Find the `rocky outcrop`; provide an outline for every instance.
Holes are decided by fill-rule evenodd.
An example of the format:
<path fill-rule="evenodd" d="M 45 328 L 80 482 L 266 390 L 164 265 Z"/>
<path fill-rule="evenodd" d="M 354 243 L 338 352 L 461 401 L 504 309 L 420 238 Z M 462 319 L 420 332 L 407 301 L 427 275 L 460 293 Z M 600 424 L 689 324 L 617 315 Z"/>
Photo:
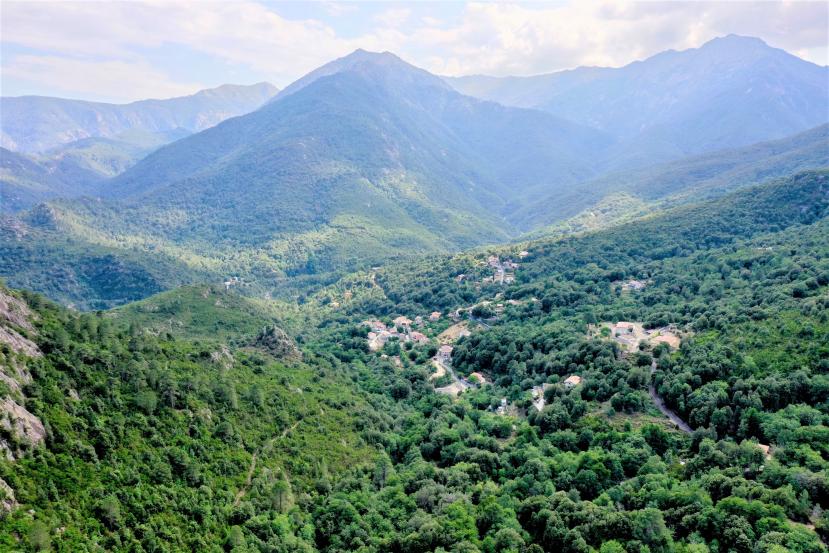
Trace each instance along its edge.
<path fill-rule="evenodd" d="M 27 359 L 43 356 L 36 343 L 23 335 L 36 336 L 36 331 L 32 323 L 38 317 L 22 300 L 13 296 L 4 289 L 0 288 L 0 341 L 5 347 L 0 354 L 0 384 L 4 385 L 0 392 L 6 396 L 0 399 L 0 454 L 11 460 L 18 458 L 27 450 L 42 443 L 46 435 L 45 427 L 39 418 L 26 409 L 23 387 L 32 382 L 31 374 L 26 366 Z"/>
<path fill-rule="evenodd" d="M 226 369 L 232 367 L 233 363 L 233 357 L 229 350 L 226 346 L 222 346 L 220 350 L 212 352 L 210 353 L 212 362 L 216 364 L 221 366 Z"/>
<path fill-rule="evenodd" d="M 14 351 L 30 357 L 40 357 L 42 353 L 34 342 L 24 337 L 18 332 L 11 328 L 0 326 L 0 343 L 6 344 Z"/>
<path fill-rule="evenodd" d="M 259 333 L 254 341 L 254 346 L 265 350 L 275 357 L 285 359 L 297 359 L 301 358 L 301 353 L 293 340 L 281 329 L 275 326 L 265 328 Z"/>
<path fill-rule="evenodd" d="M 0 518 L 13 511 L 19 506 L 15 497 L 14 490 L 2 479 L 0 479 Z"/>
<path fill-rule="evenodd" d="M 0 288 L 0 320 L 28 331 L 35 332 L 32 323 L 37 317 L 35 313 L 31 311 L 24 301 L 13 296 Z"/>
<path fill-rule="evenodd" d="M 10 397 L 0 399 L 0 427 L 5 431 L 0 439 L 0 451 L 4 452 L 9 461 L 21 457 L 24 447 L 36 447 L 45 440 L 46 432 L 44 425 L 38 418 Z M 4 436 L 11 434 L 13 440 L 9 440 Z"/>

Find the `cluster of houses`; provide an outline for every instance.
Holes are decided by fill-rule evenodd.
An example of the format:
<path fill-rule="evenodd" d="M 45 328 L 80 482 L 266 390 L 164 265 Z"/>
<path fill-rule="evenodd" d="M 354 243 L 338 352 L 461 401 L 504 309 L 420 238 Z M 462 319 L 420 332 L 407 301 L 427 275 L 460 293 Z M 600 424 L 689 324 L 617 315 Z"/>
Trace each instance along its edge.
<path fill-rule="evenodd" d="M 363 321 L 361 324 L 370 328 L 367 338 L 370 351 L 379 351 L 390 339 L 395 338 L 402 342 L 412 342 L 418 344 L 426 344 L 430 341 L 428 337 L 420 331 L 414 330 L 414 327 L 419 328 L 424 325 L 424 318 L 418 315 L 413 321 L 405 316 L 401 316 L 394 319 L 392 325 L 388 326 L 384 323 L 378 320 L 371 320 Z M 442 316 L 441 312 L 435 311 L 427 316 L 429 322 L 436 322 L 440 320 Z"/>
<path fill-rule="evenodd" d="M 401 316 L 394 319 L 392 326 L 387 327 L 386 324 L 378 320 L 371 320 L 365 321 L 361 324 L 368 326 L 370 330 L 367 336 L 369 349 L 372 351 L 377 351 L 383 348 L 388 341 L 395 338 L 402 342 L 413 342 L 417 344 L 425 344 L 429 343 L 429 338 L 421 332 L 412 329 L 415 322 L 405 317 Z"/>
<path fill-rule="evenodd" d="M 656 329 L 649 330 L 645 329 L 641 323 L 625 321 L 620 321 L 616 323 L 603 323 L 610 331 L 610 337 L 622 347 L 623 351 L 629 352 L 633 352 L 637 351 L 641 341 L 653 346 L 664 343 L 673 349 L 679 348 L 681 340 L 678 330 L 675 325 L 669 325 Z"/>
<path fill-rule="evenodd" d="M 644 343 L 650 346 L 656 346 L 660 344 L 666 344 L 672 349 L 678 349 L 681 343 L 681 334 L 676 325 L 671 324 L 655 329 L 645 329 L 641 322 L 620 321 L 616 323 L 605 322 L 594 325 L 588 325 L 588 336 L 597 337 L 601 335 L 608 337 L 619 345 L 624 354 L 638 351 L 640 344 Z"/>
<path fill-rule="evenodd" d="M 519 264 L 510 259 L 501 260 L 499 256 L 495 255 L 490 255 L 486 260 L 481 262 L 481 264 L 493 269 L 493 275 L 482 278 L 482 284 L 509 284 L 515 282 L 515 272 L 518 268 Z M 455 282 L 460 283 L 470 278 L 465 274 L 460 274 L 455 277 Z M 523 259 L 529 255 L 529 252 L 525 250 L 518 253 L 519 259 Z"/>
<path fill-rule="evenodd" d="M 494 274 L 483 279 L 483 284 L 488 284 L 497 283 L 502 285 L 512 283 L 515 279 L 515 275 L 514 271 L 519 267 L 518 263 L 508 259 L 503 261 L 497 255 L 492 255 L 487 258 L 486 265 L 494 270 Z"/>

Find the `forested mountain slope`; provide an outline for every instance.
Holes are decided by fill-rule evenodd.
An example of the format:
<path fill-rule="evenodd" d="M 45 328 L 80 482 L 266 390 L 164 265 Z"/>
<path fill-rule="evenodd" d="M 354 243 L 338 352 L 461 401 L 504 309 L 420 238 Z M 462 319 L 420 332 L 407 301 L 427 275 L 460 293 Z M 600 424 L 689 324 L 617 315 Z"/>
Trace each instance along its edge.
<path fill-rule="evenodd" d="M 0 213 L 12 213 L 31 207 L 40 201 L 53 197 L 64 196 L 71 197 L 94 191 L 96 185 L 104 176 L 73 163 L 45 163 L 31 157 L 13 152 L 4 148 L 0 148 Z"/>
<path fill-rule="evenodd" d="M 375 454 L 359 436 L 360 414 L 366 406 L 335 361 L 310 355 L 278 356 L 254 334 L 236 334 L 237 345 L 230 346 L 206 335 L 199 341 L 177 339 L 163 333 L 156 337 L 128 320 L 92 314 L 78 316 L 32 295 L 23 294 L 31 319 L 14 325 L 39 347 L 35 358 L 16 351 L 4 341 L 0 370 L 23 365 L 33 376 L 23 389 L 24 400 L 4 387 L 3 395 L 13 394 L 45 427 L 45 442 L 34 445 L 6 426 L 1 440 L 26 452 L 16 461 L 0 460 L 0 477 L 7 485 L 0 525 L 0 548 L 11 550 L 46 550 L 51 542 L 60 550 L 219 550 L 246 541 L 274 551 L 309 551 L 307 505 L 311 494 L 324 493 L 343 470 L 371 461 Z M 230 299 L 224 292 L 203 287 L 204 304 Z M 0 299 L 15 298 L 3 288 Z M 256 526 L 256 539 L 244 535 Z"/>
<path fill-rule="evenodd" d="M 621 139 L 612 156 L 619 167 L 648 164 L 783 137 L 826 123 L 829 116 L 829 69 L 805 61 L 782 50 L 770 47 L 760 39 L 730 35 L 712 40 L 699 48 L 682 51 L 667 51 L 620 68 L 586 67 L 539 76 L 495 78 L 474 76 L 446 80 L 461 92 L 511 105 L 541 109 L 567 119 L 603 130 Z"/>
<path fill-rule="evenodd" d="M 349 525 L 339 524 L 319 543 L 324 551 L 347 551 L 366 545 L 383 551 L 384 538 L 404 551 L 449 550 L 461 540 L 472 551 L 625 551 L 827 551 L 812 527 L 826 540 L 829 530 L 826 517 L 829 415 L 829 327 L 827 323 L 829 174 L 809 173 L 662 217 L 579 238 L 526 244 L 529 254 L 520 262 L 513 285 L 486 284 L 486 253 L 382 269 L 365 281 L 355 277 L 326 292 L 321 300 L 351 298 L 335 316 L 349 315 L 355 327 L 333 330 L 315 346 L 338 343 L 334 350 L 357 366 L 363 363 L 386 375 L 390 394 L 413 397 L 385 441 L 396 476 L 383 490 L 347 490 L 328 500 L 329 508 L 354 513 Z M 459 375 L 481 374 L 488 384 L 468 388 L 457 400 L 429 395 L 441 382 L 427 362 L 432 351 L 393 340 L 376 353 L 367 352 L 359 320 L 443 312 L 474 306 L 465 325 L 472 333 L 456 342 L 451 361 Z M 632 321 L 682 337 L 679 349 L 655 342 L 628 343 L 598 331 L 600 322 Z M 689 436 L 674 430 L 648 397 L 648 382 L 695 429 Z M 424 331 L 434 336 L 451 323 L 429 323 Z M 644 282 L 642 290 L 623 290 L 629 279 Z M 403 373 L 382 356 L 400 356 Z M 573 374 L 582 379 L 574 388 L 561 385 Z M 515 249 L 491 252 L 517 258 Z M 544 390 L 541 410 L 536 409 L 539 388 Z M 380 540 L 361 539 L 361 531 Z"/>
<path fill-rule="evenodd" d="M 618 221 L 619 217 L 657 212 L 665 207 L 720 196 L 737 189 L 804 170 L 829 167 L 829 125 L 822 125 L 808 131 L 778 140 L 764 142 L 741 148 L 733 148 L 638 169 L 614 172 L 589 181 L 567 191 L 564 198 L 561 193 L 549 196 L 523 208 L 516 216 L 529 229 L 536 228 L 534 235 L 552 231 L 575 230 L 581 224 L 588 227 L 607 226 Z M 573 216 L 580 208 L 585 208 L 576 221 L 568 221 L 563 217 Z M 560 221 L 551 229 L 538 228 L 539 224 L 548 224 L 554 221 Z M 611 211 L 611 217 L 601 217 L 603 208 Z"/>
<path fill-rule="evenodd" d="M 617 228 L 562 240 L 546 240 L 505 248 L 398 263 L 349 276 L 291 309 L 270 310 L 217 287 L 195 287 L 167 293 L 110 313 L 75 315 L 30 295 L 23 296 L 36 314 L 31 331 L 15 326 L 43 351 L 42 359 L 26 362 L 34 375 L 22 403 L 49 428 L 45 441 L 14 462 L 0 461 L 0 477 L 12 487 L 19 508 L 0 522 L 0 537 L 9 548 L 37 547 L 46 542 L 76 550 L 96 544 L 111 550 L 170 548 L 247 551 L 398 552 L 637 552 L 762 551 L 826 552 L 829 454 L 829 336 L 827 294 L 829 290 L 829 173 L 808 172 Z M 437 374 L 432 359 L 451 325 L 447 313 L 458 309 L 469 335 L 456 337 L 449 366 L 470 385 L 457 397 L 436 392 L 450 376 Z M 681 347 L 646 342 L 625 345 L 598 323 L 632 321 L 681 337 Z M 398 327 L 421 315 L 425 343 L 391 340 L 370 351 L 366 318 Z M 648 396 L 648 384 L 695 429 L 687 435 L 669 424 Z M 514 283 L 485 280 L 494 270 L 489 254 L 516 260 Z M 574 387 L 562 384 L 570 376 L 582 377 Z M 633 279 L 644 284 L 640 289 L 623 289 Z"/>
<path fill-rule="evenodd" d="M 45 205 L 41 205 L 26 214 L 25 219 L 0 216 L 0 274 L 10 285 L 38 291 L 68 306 L 83 310 L 105 309 L 140 299 L 170 288 L 193 282 L 218 282 L 222 276 L 208 267 L 189 265 L 160 251 L 150 252 L 118 247 L 113 244 L 97 244 L 74 233 L 62 222 L 58 211 Z"/>
<path fill-rule="evenodd" d="M 390 55 L 358 52 L 348 69 L 314 80 L 291 95 L 281 96 L 259 110 L 163 147 L 117 178 L 103 184 L 101 192 L 113 200 L 58 203 L 52 206 L 69 234 L 96 245 L 162 253 L 186 265 L 227 274 L 255 275 L 259 280 L 276 276 L 319 273 L 426 252 L 455 250 L 510 237 L 514 225 L 501 216 L 512 206 L 595 173 L 587 153 L 605 144 L 604 136 L 541 113 L 503 107 L 461 96 L 437 78 Z"/>
<path fill-rule="evenodd" d="M 68 143 L 38 154 L 23 154 L 0 148 L 0 212 L 13 213 L 28 209 L 41 202 L 56 198 L 71 198 L 99 194 L 101 182 L 119 174 L 160 146 L 188 135 L 188 131 L 182 129 L 161 133 L 153 133 L 141 131 L 131 131 L 116 138 L 91 137 Z"/>

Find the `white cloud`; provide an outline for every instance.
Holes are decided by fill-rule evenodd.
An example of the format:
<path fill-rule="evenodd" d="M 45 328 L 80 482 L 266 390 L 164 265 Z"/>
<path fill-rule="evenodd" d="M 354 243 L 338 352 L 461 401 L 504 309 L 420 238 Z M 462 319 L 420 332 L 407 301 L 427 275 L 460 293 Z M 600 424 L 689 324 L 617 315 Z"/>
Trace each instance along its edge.
<path fill-rule="evenodd" d="M 413 52 L 425 45 L 442 50 L 438 56 L 441 61 L 428 69 L 449 74 L 487 73 L 498 75 L 539 73 L 585 65 L 619 66 L 666 49 L 684 49 L 698 46 L 715 37 L 731 33 L 759 36 L 771 44 L 801 54 L 818 63 L 826 64 L 829 9 L 825 3 L 788 2 L 610 2 L 605 1 L 547 5 L 536 4 L 472 3 L 467 6 L 460 21 L 450 26 L 425 25 L 411 35 L 418 43 L 409 42 L 403 47 Z M 433 50 L 429 56 L 433 61 L 437 52 Z"/>
<path fill-rule="evenodd" d="M 408 21 L 411 16 L 411 10 L 407 8 L 391 8 L 373 17 L 374 21 L 383 26 L 388 27 L 399 27 Z"/>
<path fill-rule="evenodd" d="M 49 63 L 34 63 L 26 73 L 31 81 L 54 82 L 55 78 L 34 75 L 37 70 L 58 71 L 60 63 L 77 70 L 81 61 L 89 81 L 109 84 L 113 67 L 136 67 L 159 90 L 153 95 L 190 86 L 151 68 L 143 50 L 183 47 L 226 63 L 241 66 L 282 87 L 321 64 L 359 48 L 378 51 L 389 50 L 433 72 L 448 74 L 533 74 L 584 65 L 622 65 L 669 48 L 680 49 L 698 46 L 713 37 L 731 33 L 753 35 L 818 63 L 826 63 L 829 8 L 824 2 L 654 2 L 574 1 L 567 3 L 471 3 L 452 16 L 426 3 L 406 7 L 394 4 L 374 18 L 373 27 L 356 37 L 354 31 L 312 19 L 289 19 L 280 15 L 278 3 L 273 9 L 250 0 L 231 2 L 66 2 L 42 3 L 3 1 L 2 42 L 28 48 L 49 59 Z M 6 55 L 6 62 L 19 76 L 23 70 L 21 56 Z M 353 9 L 355 4 L 326 4 L 329 13 Z M 134 97 L 145 85 L 119 95 Z M 4 77 L 13 75 L 4 69 Z"/>
<path fill-rule="evenodd" d="M 140 48 L 161 48 L 179 44 L 230 63 L 243 64 L 283 84 L 310 68 L 356 48 L 358 43 L 339 39 L 333 29 L 315 20 L 288 20 L 255 1 L 232 2 L 113 2 L 109 3 L 73 2 L 39 3 L 3 2 L 3 41 L 67 57 L 87 56 L 91 59 L 119 59 L 140 57 Z"/>
<path fill-rule="evenodd" d="M 206 87 L 199 83 L 181 83 L 172 81 L 169 76 L 159 72 L 143 62 L 103 61 L 93 61 L 75 60 L 53 56 L 24 55 L 15 57 L 13 61 L 2 68 L 3 75 L 23 81 L 47 85 L 63 94 L 72 95 L 81 94 L 83 98 L 102 98 L 125 101 L 149 98 L 164 98 L 191 94 Z"/>
<path fill-rule="evenodd" d="M 327 1 L 322 3 L 327 13 L 332 16 L 338 16 L 356 11 L 358 8 L 355 4 L 335 1 Z"/>

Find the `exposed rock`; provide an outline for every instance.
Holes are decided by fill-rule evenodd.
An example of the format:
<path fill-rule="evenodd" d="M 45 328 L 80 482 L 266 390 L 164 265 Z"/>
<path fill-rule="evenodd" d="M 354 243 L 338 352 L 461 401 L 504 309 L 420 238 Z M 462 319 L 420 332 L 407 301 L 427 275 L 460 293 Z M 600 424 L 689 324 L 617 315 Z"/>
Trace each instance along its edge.
<path fill-rule="evenodd" d="M 288 358 L 297 359 L 301 358 L 301 353 L 292 339 L 281 329 L 275 326 L 265 328 L 259 333 L 254 342 L 254 346 L 264 348 L 271 354 L 279 358 Z"/>
<path fill-rule="evenodd" d="M 32 357 L 40 357 L 42 354 L 38 347 L 35 343 L 19 334 L 18 332 L 11 328 L 0 326 L 0 343 L 5 343 L 14 351 Z"/>
<path fill-rule="evenodd" d="M 19 240 L 29 234 L 29 230 L 25 224 L 20 220 L 14 217 L 6 215 L 0 216 L 0 230 L 14 235 L 15 240 Z"/>
<path fill-rule="evenodd" d="M 222 346 L 221 350 L 217 351 L 211 352 L 211 359 L 213 362 L 222 366 L 225 368 L 230 368 L 233 363 L 233 357 L 229 350 L 226 346 Z"/>
<path fill-rule="evenodd" d="M 35 332 L 31 322 L 36 319 L 36 315 L 28 307 L 25 302 L 15 297 L 0 289 L 0 318 L 11 324 L 31 332 Z"/>
<path fill-rule="evenodd" d="M 14 491 L 4 480 L 0 478 L 0 518 L 13 511 L 19 506 L 14 495 Z"/>
<path fill-rule="evenodd" d="M 4 430 L 13 434 L 18 442 L 27 443 L 32 446 L 36 446 L 43 442 L 46 436 L 45 428 L 42 422 L 34 415 L 11 398 L 7 397 L 0 400 L 0 425 Z M 8 459 L 13 461 L 19 452 L 3 439 L 0 439 L 0 450 L 5 450 Z"/>
<path fill-rule="evenodd" d="M 25 217 L 26 222 L 33 227 L 54 230 L 58 228 L 58 215 L 56 210 L 49 205 L 41 203 L 30 210 Z"/>

